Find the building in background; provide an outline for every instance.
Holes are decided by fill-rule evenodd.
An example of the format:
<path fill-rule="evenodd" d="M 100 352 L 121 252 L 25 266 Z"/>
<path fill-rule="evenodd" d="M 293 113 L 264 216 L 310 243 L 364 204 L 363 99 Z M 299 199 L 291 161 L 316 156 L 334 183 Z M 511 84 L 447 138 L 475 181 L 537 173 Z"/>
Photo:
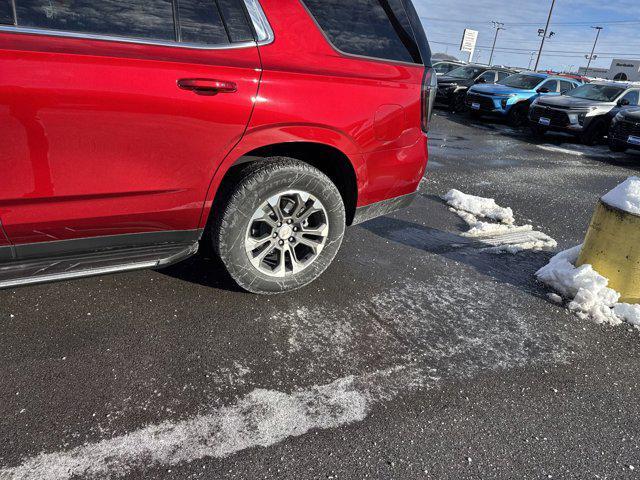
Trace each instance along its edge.
<path fill-rule="evenodd" d="M 607 78 L 609 72 L 609 68 L 604 68 L 590 67 L 588 72 L 588 76 L 592 77 Z M 587 68 L 584 65 L 583 67 L 579 67 L 578 71 L 578 75 L 583 76 L 587 76 Z"/>
<path fill-rule="evenodd" d="M 614 59 L 612 63 L 606 78 L 615 80 L 628 81 L 640 81 L 640 60 Z"/>
<path fill-rule="evenodd" d="M 628 81 L 640 81 L 640 60 L 618 59 L 613 59 L 613 60 L 609 69 L 603 68 L 590 67 L 587 74 L 586 67 L 580 67 L 578 71 L 578 75 L 587 75 L 591 77 L 597 77 L 611 80 Z"/>

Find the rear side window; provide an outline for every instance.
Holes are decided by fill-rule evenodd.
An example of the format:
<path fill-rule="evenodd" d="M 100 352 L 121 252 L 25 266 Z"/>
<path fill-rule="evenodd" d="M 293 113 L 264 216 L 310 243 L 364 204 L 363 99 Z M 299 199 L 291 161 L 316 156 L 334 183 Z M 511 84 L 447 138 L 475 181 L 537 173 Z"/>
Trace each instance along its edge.
<path fill-rule="evenodd" d="M 16 0 L 18 26 L 41 28 L 71 32 L 105 35 L 111 35 L 164 40 L 175 40 L 172 0 L 143 1 L 139 0 L 52 0 Z"/>
<path fill-rule="evenodd" d="M 238 0 L 218 0 L 218 4 L 231 42 L 241 42 L 253 40 L 253 34 L 250 26 L 247 20 L 246 14 L 244 9 Z"/>
<path fill-rule="evenodd" d="M 629 105 L 633 106 L 637 106 L 640 102 L 640 95 L 638 91 L 636 90 L 631 90 L 622 98 L 629 101 Z"/>
<path fill-rule="evenodd" d="M 478 79 L 482 79 L 483 80 L 487 83 L 494 83 L 496 78 L 496 72 L 494 71 L 487 71 L 478 77 Z"/>
<path fill-rule="evenodd" d="M 502 81 L 503 80 L 512 74 L 510 73 L 499 71 L 498 74 L 498 82 Z"/>
<path fill-rule="evenodd" d="M 420 53 L 405 9 L 401 0 L 303 0 L 305 4 L 325 34 L 335 47 L 344 53 L 376 58 L 422 64 Z"/>
<path fill-rule="evenodd" d="M 180 40 L 187 43 L 208 44 L 219 44 L 228 42 L 228 37 L 217 6 L 215 0 L 182 0 L 178 2 L 178 10 L 180 29 Z"/>
<path fill-rule="evenodd" d="M 571 82 L 565 81 L 560 81 L 560 89 L 561 93 L 564 93 L 573 90 L 577 86 Z"/>
<path fill-rule="evenodd" d="M 10 25 L 14 25 L 14 18 L 12 5 L 10 0 L 0 0 L 0 24 Z"/>
<path fill-rule="evenodd" d="M 253 34 L 240 0 L 0 0 L 0 23 L 3 23 L 3 17 L 10 14 L 11 18 L 9 23 L 13 24 L 13 12 L 10 4 L 15 1 L 17 26 L 75 33 L 145 39 L 207 45 L 220 45 L 253 40 Z"/>

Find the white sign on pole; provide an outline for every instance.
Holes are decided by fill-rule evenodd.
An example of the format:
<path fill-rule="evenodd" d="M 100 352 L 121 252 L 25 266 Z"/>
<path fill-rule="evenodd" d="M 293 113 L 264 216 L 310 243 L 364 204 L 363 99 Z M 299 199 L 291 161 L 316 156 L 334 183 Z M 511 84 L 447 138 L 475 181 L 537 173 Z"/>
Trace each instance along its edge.
<path fill-rule="evenodd" d="M 462 40 L 460 50 L 465 52 L 469 52 L 469 61 L 471 61 L 475 50 L 478 36 L 478 31 L 467 29 L 465 29 Z"/>

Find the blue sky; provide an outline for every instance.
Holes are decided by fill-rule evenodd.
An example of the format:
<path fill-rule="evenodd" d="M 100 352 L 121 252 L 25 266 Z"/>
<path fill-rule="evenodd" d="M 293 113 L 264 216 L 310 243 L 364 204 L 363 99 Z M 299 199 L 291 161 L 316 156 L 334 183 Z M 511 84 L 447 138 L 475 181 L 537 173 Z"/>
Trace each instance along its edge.
<path fill-rule="evenodd" d="M 493 63 L 524 67 L 528 66 L 532 51 L 538 51 L 541 42 L 536 30 L 545 26 L 551 0 L 413 0 L 427 30 L 433 52 L 445 52 L 466 60 L 469 54 L 458 51 L 464 27 L 480 31 L 478 42 L 479 47 L 473 59 L 484 63 L 488 62 L 494 35 L 491 20 L 504 22 L 506 30 L 500 32 Z M 605 27 L 601 34 L 596 51 L 600 56 L 592 65 L 609 68 L 612 58 L 640 59 L 640 0 L 557 0 L 550 28 L 556 35 L 546 42 L 539 68 L 562 70 L 586 65 L 585 55 L 590 53 L 597 32 L 589 27 L 597 25 Z"/>

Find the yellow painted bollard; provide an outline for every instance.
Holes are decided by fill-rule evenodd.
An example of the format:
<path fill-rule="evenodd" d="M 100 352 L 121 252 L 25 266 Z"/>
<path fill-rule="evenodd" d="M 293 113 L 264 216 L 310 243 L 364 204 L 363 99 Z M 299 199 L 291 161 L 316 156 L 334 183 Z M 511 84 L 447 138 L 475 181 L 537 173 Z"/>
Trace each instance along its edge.
<path fill-rule="evenodd" d="M 640 215 L 632 214 L 607 204 L 601 200 L 598 205 L 591 222 L 582 251 L 578 259 L 577 266 L 590 263 L 599 274 L 609 279 L 609 287 L 622 294 L 620 302 L 640 304 Z"/>

